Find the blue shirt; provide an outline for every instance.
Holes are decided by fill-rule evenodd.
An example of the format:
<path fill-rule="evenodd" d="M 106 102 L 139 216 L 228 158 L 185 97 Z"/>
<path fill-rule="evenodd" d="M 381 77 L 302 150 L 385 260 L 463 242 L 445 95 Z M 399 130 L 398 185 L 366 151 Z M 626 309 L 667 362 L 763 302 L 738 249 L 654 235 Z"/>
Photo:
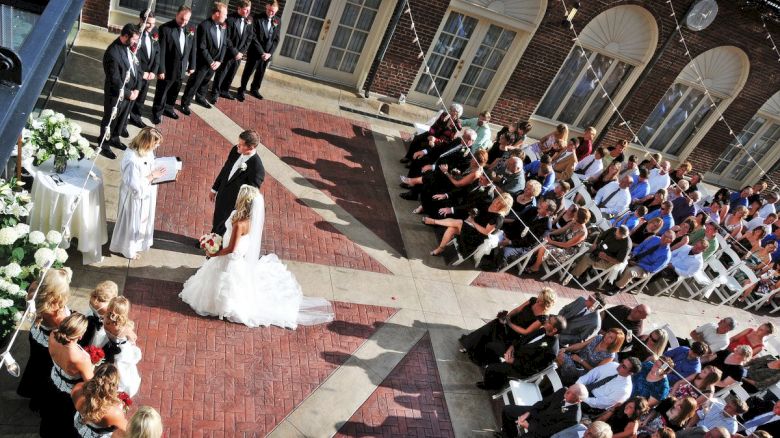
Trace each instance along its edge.
<path fill-rule="evenodd" d="M 633 183 L 629 189 L 632 201 L 648 196 L 650 192 L 650 187 L 648 181 L 638 181 Z"/>
<path fill-rule="evenodd" d="M 740 195 L 741 192 L 736 192 L 731 194 L 730 198 L 729 207 L 729 212 L 733 212 L 735 208 L 739 206 L 743 206 L 748 207 L 749 203 L 748 198 L 741 198 Z"/>
<path fill-rule="evenodd" d="M 660 245 L 661 241 L 661 237 L 657 236 L 651 236 L 644 241 L 638 246 L 633 249 L 632 254 L 634 256 L 652 248 L 656 247 L 652 252 L 644 256 L 640 259 L 636 261 L 638 266 L 645 270 L 647 272 L 652 274 L 657 272 L 670 263 L 671 259 L 671 252 L 668 245 Z"/>
<path fill-rule="evenodd" d="M 676 224 L 671 213 L 665 215 L 661 215 L 661 210 L 660 208 L 649 213 L 645 217 L 646 221 L 650 221 L 652 219 L 656 217 L 660 217 L 663 221 L 663 227 L 657 232 L 660 236 Z"/>
<path fill-rule="evenodd" d="M 554 189 L 555 182 L 556 180 L 555 173 L 556 172 L 552 171 L 545 178 L 545 179 L 542 185 L 541 195 L 544 195 Z"/>
<path fill-rule="evenodd" d="M 666 376 L 657 382 L 648 382 L 647 377 L 654 364 L 654 361 L 647 361 L 642 364 L 642 368 L 640 372 L 632 376 L 632 392 L 631 397 L 640 396 L 644 397 L 648 399 L 652 397 L 659 401 L 666 399 L 670 390 L 670 384 Z"/>
<path fill-rule="evenodd" d="M 640 218 L 633 214 L 627 214 L 622 217 L 618 218 L 612 220 L 612 225 L 616 227 L 622 225 L 628 226 L 629 231 L 633 230 L 638 224 Z"/>
<path fill-rule="evenodd" d="M 526 174 L 530 174 L 535 175 L 537 174 L 541 164 L 540 160 L 536 160 L 524 165 L 524 171 Z"/>
<path fill-rule="evenodd" d="M 761 241 L 761 247 L 765 246 L 771 242 L 778 242 L 780 245 L 780 240 L 774 233 L 764 237 Z M 776 251 L 772 253 L 771 258 L 773 263 L 780 262 L 780 246 Z"/>
<path fill-rule="evenodd" d="M 673 360 L 674 364 L 674 368 L 677 372 L 686 378 L 690 375 L 701 372 L 701 363 L 699 358 L 689 359 L 688 354 L 691 348 L 683 346 L 682 346 L 668 350 L 664 355 Z M 677 374 L 671 373 L 667 375 L 669 381 L 672 385 L 681 379 Z"/>

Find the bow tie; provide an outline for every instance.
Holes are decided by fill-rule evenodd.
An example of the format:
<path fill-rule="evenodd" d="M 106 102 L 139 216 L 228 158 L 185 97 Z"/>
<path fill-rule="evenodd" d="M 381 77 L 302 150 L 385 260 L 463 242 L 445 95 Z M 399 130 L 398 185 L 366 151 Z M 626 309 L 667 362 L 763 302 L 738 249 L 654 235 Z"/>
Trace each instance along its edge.
<path fill-rule="evenodd" d="M 89 315 L 91 316 L 87 316 L 88 321 L 92 323 L 94 326 L 96 331 L 102 329 L 103 327 L 103 322 L 101 318 L 99 316 L 95 315 Z"/>
<path fill-rule="evenodd" d="M 121 353 L 121 345 L 125 344 L 128 341 L 122 340 L 124 341 L 114 341 L 109 339 L 103 348 L 105 354 L 105 358 L 106 362 L 113 363 L 114 358 L 117 354 Z"/>

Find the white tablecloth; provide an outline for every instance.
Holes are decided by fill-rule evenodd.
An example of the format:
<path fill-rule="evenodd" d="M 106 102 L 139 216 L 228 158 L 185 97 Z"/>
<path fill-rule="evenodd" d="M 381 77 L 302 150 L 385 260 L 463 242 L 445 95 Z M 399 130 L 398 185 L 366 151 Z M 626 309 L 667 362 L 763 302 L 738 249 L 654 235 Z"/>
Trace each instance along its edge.
<path fill-rule="evenodd" d="M 82 189 L 83 182 L 88 178 L 83 195 L 75 208 L 69 227 L 64 232 L 64 238 L 78 238 L 78 250 L 83 253 L 83 264 L 90 264 L 102 261 L 101 247 L 108 241 L 105 208 L 104 190 L 101 171 L 96 167 L 92 170 L 96 177 L 88 177 L 91 162 L 86 160 L 80 161 L 69 161 L 66 172 L 59 175 L 64 184 L 57 185 L 53 179 L 53 160 L 48 160 L 39 167 L 28 167 L 35 178 L 31 193 L 34 204 L 29 220 L 31 229 L 46 232 L 50 230 L 61 231 L 67 220 L 69 212 Z M 65 248 L 70 243 L 66 239 Z"/>

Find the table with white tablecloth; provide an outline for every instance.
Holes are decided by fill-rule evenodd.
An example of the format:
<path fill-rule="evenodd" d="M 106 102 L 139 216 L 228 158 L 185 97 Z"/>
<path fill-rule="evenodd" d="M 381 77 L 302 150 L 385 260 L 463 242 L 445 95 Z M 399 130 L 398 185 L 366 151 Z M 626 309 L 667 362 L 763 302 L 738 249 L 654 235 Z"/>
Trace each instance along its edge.
<path fill-rule="evenodd" d="M 34 205 L 29 218 L 30 229 L 45 232 L 52 230 L 62 231 L 70 212 L 74 208 L 73 217 L 63 235 L 67 239 L 78 238 L 78 249 L 83 255 L 83 264 L 90 264 L 102 261 L 102 245 L 108 241 L 105 207 L 104 189 L 101 171 L 95 166 L 90 177 L 91 160 L 68 161 L 67 171 L 57 175 L 53 170 L 53 160 L 48 160 L 38 167 L 26 166 L 35 179 L 31 191 Z M 82 198 L 75 204 L 80 193 Z M 58 175 L 61 182 L 54 181 Z M 66 249 L 69 239 L 63 244 Z"/>

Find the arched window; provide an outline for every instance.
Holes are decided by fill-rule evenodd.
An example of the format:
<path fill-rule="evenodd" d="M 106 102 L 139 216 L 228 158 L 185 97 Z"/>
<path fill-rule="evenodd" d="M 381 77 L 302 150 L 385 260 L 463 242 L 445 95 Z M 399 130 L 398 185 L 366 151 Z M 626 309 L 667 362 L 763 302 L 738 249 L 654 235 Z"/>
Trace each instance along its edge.
<path fill-rule="evenodd" d="M 610 98 L 618 104 L 633 83 L 638 77 L 655 50 L 658 37 L 657 27 L 652 15 L 644 8 L 634 5 L 622 5 L 605 11 L 589 22 L 579 35 L 584 51 L 575 45 L 550 86 L 536 111 L 535 115 L 554 124 L 561 123 L 569 124 L 577 131 L 590 126 L 602 127 L 612 112 L 607 97 L 597 82 L 597 78 L 602 82 Z M 588 69 L 588 60 L 594 70 Z"/>
<path fill-rule="evenodd" d="M 661 99 L 638 132 L 639 140 L 647 147 L 684 160 L 716 120 L 716 109 L 723 112 L 739 92 L 746 81 L 749 69 L 749 62 L 747 56 L 741 49 L 731 46 L 723 46 L 706 51 L 687 64 Z M 699 80 L 700 75 L 715 104 L 705 95 L 705 89 Z"/>
<path fill-rule="evenodd" d="M 752 118 L 738 136 L 740 142 L 745 149 L 739 148 L 735 139 L 720 156 L 712 171 L 712 176 L 708 179 L 721 184 L 736 188 L 755 182 L 761 177 L 761 169 L 767 170 L 780 158 L 780 92 L 777 92 L 766 102 Z M 751 160 L 756 160 L 757 165 Z"/>

